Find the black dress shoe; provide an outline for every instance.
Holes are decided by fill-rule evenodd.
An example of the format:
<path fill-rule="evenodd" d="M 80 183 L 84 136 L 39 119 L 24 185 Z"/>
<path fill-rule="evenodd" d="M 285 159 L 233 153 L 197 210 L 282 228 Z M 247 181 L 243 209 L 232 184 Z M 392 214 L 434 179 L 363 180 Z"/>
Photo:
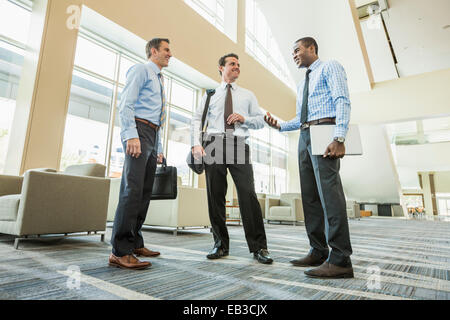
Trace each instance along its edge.
<path fill-rule="evenodd" d="M 214 247 L 208 254 L 206 257 L 209 259 L 218 259 L 225 256 L 228 256 L 229 253 L 228 250 L 224 250 L 223 248 L 218 247 Z"/>
<path fill-rule="evenodd" d="M 274 261 L 273 260 L 269 255 L 269 253 L 267 249 L 261 249 L 255 252 L 254 253 L 254 258 L 258 260 L 258 262 L 259 262 L 263 264 L 270 264 Z"/>

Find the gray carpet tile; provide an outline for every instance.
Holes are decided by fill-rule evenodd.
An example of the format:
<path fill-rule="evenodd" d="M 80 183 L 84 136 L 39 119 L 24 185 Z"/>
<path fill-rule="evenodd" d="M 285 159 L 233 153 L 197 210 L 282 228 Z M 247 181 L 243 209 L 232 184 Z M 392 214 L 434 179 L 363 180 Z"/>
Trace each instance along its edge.
<path fill-rule="evenodd" d="M 110 267 L 107 263 L 111 248 L 109 243 L 111 228 L 107 229 L 106 242 L 100 242 L 99 236 L 84 236 L 68 238 L 61 240 L 33 240 L 21 242 L 19 250 L 13 250 L 14 237 L 0 234 L 0 299 L 28 299 L 51 300 L 76 299 L 81 300 L 104 299 L 220 300 L 237 299 L 248 300 L 337 299 L 341 300 L 390 299 L 432 299 L 449 300 L 450 295 L 450 222 L 446 219 L 426 219 L 414 220 L 372 217 L 349 221 L 353 251 L 352 260 L 355 275 L 355 279 L 312 279 L 304 275 L 305 268 L 293 267 L 288 261 L 305 255 L 310 248 L 304 225 L 265 224 L 270 254 L 276 261 L 271 265 L 262 265 L 254 260 L 247 247 L 242 226 L 232 224 L 228 226 L 230 237 L 230 256 L 217 260 L 208 260 L 204 257 L 212 247 L 212 236 L 208 229 L 195 229 L 178 232 L 178 236 L 173 236 L 171 230 L 149 227 L 145 227 L 143 233 L 147 247 L 162 252 L 161 256 L 149 259 L 153 265 L 148 270 L 132 271 Z M 72 288 L 74 284 L 69 267 L 81 270 L 80 288 Z"/>

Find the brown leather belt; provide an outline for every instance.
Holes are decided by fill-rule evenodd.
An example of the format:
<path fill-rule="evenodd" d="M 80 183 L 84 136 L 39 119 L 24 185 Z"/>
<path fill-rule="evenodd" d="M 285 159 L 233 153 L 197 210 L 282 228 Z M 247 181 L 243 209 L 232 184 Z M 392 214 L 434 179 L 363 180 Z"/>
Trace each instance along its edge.
<path fill-rule="evenodd" d="M 335 118 L 324 118 L 320 119 L 307 122 L 303 124 L 302 123 L 301 130 L 308 129 L 310 126 L 319 124 L 324 123 L 329 123 L 334 124 L 336 123 Z"/>
<path fill-rule="evenodd" d="M 139 118 L 135 118 L 135 120 L 146 124 L 149 125 L 149 126 L 157 131 L 158 131 L 159 128 L 160 127 L 144 119 Z"/>

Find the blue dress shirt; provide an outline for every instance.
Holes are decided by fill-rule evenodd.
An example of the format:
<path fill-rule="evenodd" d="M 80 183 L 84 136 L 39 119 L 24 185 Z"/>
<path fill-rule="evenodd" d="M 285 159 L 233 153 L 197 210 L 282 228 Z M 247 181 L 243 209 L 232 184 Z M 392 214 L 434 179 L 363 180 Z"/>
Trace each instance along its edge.
<path fill-rule="evenodd" d="M 307 121 L 311 121 L 326 118 L 336 118 L 336 124 L 334 137 L 346 137 L 348 126 L 350 119 L 350 112 L 351 108 L 347 83 L 347 79 L 345 71 L 341 64 L 336 61 L 332 61 L 324 62 L 318 59 L 308 68 L 311 70 L 309 84 L 308 111 Z M 297 87 L 296 118 L 280 124 L 280 131 L 290 131 L 300 129 L 301 125 L 300 121 L 305 80 L 303 80 Z"/>
<path fill-rule="evenodd" d="M 161 71 L 157 65 L 151 61 L 145 64 L 137 64 L 133 66 L 128 70 L 126 84 L 122 92 L 121 99 L 119 106 L 119 110 L 121 129 L 121 137 L 122 141 L 126 141 L 130 139 L 139 137 L 136 127 L 135 117 L 147 120 L 156 125 L 161 126 L 160 122 L 162 109 L 162 95 L 164 95 L 163 88 L 160 80 L 160 76 Z M 157 134 L 158 154 L 162 152 L 162 147 L 160 135 L 161 130 L 158 130 Z"/>

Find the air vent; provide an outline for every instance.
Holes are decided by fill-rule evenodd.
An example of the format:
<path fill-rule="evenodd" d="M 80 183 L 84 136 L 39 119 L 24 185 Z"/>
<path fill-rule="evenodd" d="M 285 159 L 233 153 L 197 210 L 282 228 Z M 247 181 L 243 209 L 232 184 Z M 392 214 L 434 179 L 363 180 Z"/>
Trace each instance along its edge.
<path fill-rule="evenodd" d="M 359 19 L 362 19 L 368 17 L 371 13 L 372 12 L 377 11 L 378 13 L 386 10 L 389 8 L 387 0 L 377 0 L 368 3 L 362 6 L 358 7 L 357 8 Z"/>

